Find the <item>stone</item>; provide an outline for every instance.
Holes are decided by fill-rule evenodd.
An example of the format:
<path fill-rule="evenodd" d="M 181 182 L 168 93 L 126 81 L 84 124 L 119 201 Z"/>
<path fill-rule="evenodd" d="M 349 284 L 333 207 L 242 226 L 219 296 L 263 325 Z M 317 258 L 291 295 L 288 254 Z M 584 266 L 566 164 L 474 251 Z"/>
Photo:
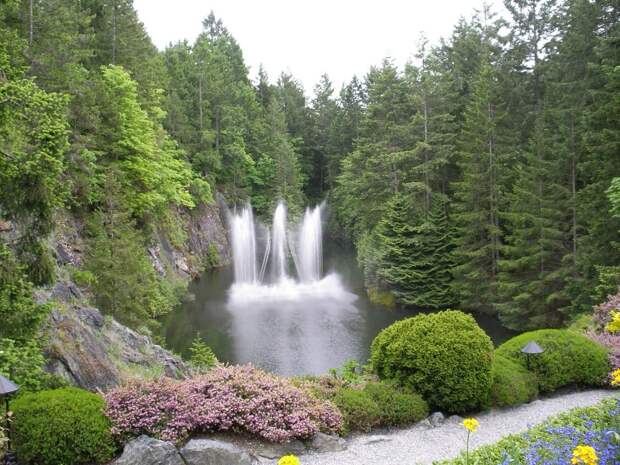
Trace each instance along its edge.
<path fill-rule="evenodd" d="M 436 427 L 443 423 L 445 420 L 445 416 L 440 412 L 435 412 L 430 415 L 428 419 L 431 425 L 431 426 Z"/>
<path fill-rule="evenodd" d="M 126 444 L 123 453 L 120 458 L 113 462 L 112 465 L 185 465 L 181 456 L 173 444 L 168 442 L 162 441 L 143 435 Z"/>
<path fill-rule="evenodd" d="M 187 465 L 254 465 L 254 461 L 248 452 L 232 443 L 223 440 L 215 439 L 191 439 L 185 446 L 181 448 L 180 453 Z"/>
<path fill-rule="evenodd" d="M 456 415 L 451 415 L 453 416 L 448 417 L 447 422 L 455 424 L 459 424 L 463 422 L 464 420 L 464 418 L 460 416 Z"/>
<path fill-rule="evenodd" d="M 318 452 L 337 452 L 345 450 L 347 449 L 346 441 L 342 438 L 336 435 L 330 435 L 318 432 L 312 439 L 309 444 L 310 448 Z"/>
<path fill-rule="evenodd" d="M 270 459 L 276 459 L 288 454 L 297 455 L 303 454 L 306 450 L 306 446 L 299 440 L 292 440 L 285 443 L 260 443 L 255 450 L 256 455 Z"/>
<path fill-rule="evenodd" d="M 433 426 L 428 418 L 424 419 L 417 423 L 417 426 L 425 428 L 432 428 Z"/>

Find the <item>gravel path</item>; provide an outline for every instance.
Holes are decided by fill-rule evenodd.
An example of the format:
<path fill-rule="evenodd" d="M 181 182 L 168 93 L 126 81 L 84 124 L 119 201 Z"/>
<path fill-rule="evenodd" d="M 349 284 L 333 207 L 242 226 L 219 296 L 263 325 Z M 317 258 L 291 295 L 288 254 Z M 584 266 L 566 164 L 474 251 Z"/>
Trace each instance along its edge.
<path fill-rule="evenodd" d="M 302 457 L 302 465 L 379 465 L 430 464 L 434 461 L 456 457 L 465 448 L 465 431 L 458 418 L 452 418 L 432 429 L 427 425 L 419 424 L 412 427 L 380 434 L 359 435 L 346 442 L 348 447 L 346 451 L 334 453 L 309 454 Z M 475 416 L 480 421 L 480 427 L 470 440 L 470 447 L 474 449 L 482 445 L 493 443 L 507 435 L 522 432 L 554 415 L 573 408 L 592 405 L 608 397 L 618 396 L 618 391 L 600 390 L 590 390 L 551 397 L 509 409 L 488 411 Z"/>

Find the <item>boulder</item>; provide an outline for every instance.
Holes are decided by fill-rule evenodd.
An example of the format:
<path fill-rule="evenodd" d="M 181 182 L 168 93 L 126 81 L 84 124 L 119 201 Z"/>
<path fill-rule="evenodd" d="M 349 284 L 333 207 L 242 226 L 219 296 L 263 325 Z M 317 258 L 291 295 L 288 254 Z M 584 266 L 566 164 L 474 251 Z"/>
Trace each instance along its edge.
<path fill-rule="evenodd" d="M 329 435 L 318 432 L 312 439 L 309 444 L 310 448 L 318 452 L 337 452 L 345 450 L 347 446 L 345 440 L 336 435 Z"/>
<path fill-rule="evenodd" d="M 123 453 L 120 458 L 113 462 L 113 465 L 185 465 L 179 453 L 173 444 L 143 435 L 125 445 Z"/>
<path fill-rule="evenodd" d="M 297 455 L 303 454 L 306 450 L 305 444 L 298 440 L 292 440 L 283 444 L 275 443 L 259 443 L 255 448 L 255 452 L 258 456 L 270 459 L 276 459 L 288 454 Z"/>
<path fill-rule="evenodd" d="M 248 452 L 232 443 L 218 439 L 192 439 L 179 451 L 187 465 L 253 465 L 255 462 Z"/>
<path fill-rule="evenodd" d="M 454 424 L 461 424 L 464 420 L 464 418 L 460 416 L 456 415 L 451 415 L 453 416 L 448 417 L 447 422 Z"/>
<path fill-rule="evenodd" d="M 428 419 L 432 427 L 436 427 L 442 424 L 445 420 L 445 416 L 440 412 L 435 412 L 430 415 Z"/>

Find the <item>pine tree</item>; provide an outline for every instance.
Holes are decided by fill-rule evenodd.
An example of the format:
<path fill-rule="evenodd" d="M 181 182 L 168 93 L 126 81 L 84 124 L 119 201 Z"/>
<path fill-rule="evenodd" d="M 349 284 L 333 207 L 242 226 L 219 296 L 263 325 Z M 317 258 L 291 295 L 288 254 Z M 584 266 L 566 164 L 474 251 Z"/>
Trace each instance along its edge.
<path fill-rule="evenodd" d="M 454 270 L 455 280 L 455 290 L 463 307 L 480 311 L 492 311 L 492 305 L 497 301 L 495 288 L 501 247 L 502 233 L 500 226 L 500 217 L 504 201 L 502 197 L 502 184 L 506 163 L 506 154 L 501 142 L 501 125 L 502 109 L 496 92 L 494 71 L 487 56 L 482 64 L 472 92 L 471 101 L 466 110 L 463 133 L 459 136 L 460 158 L 460 165 L 462 172 L 462 179 L 454 184 L 455 192 L 456 249 L 457 265 Z"/>
<path fill-rule="evenodd" d="M 415 287 L 420 282 L 418 273 L 414 270 L 413 263 L 417 257 L 415 255 L 419 248 L 418 230 L 412 222 L 412 205 L 405 195 L 400 194 L 392 197 L 388 203 L 386 210 L 377 227 L 377 234 L 380 250 L 380 260 L 377 274 L 383 281 L 389 285 L 391 291 L 400 302 L 414 301 L 414 294 L 419 290 Z M 429 257 L 422 257 L 423 260 L 429 260 Z"/>

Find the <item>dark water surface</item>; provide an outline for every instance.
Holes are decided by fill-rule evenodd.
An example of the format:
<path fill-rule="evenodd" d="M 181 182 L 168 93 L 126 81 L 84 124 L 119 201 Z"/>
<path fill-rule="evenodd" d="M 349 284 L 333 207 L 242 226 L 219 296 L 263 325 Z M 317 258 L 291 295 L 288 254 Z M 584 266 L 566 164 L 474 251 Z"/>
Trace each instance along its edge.
<path fill-rule="evenodd" d="M 354 359 L 364 362 L 368 359 L 370 344 L 379 331 L 395 321 L 415 315 L 415 311 L 385 309 L 370 303 L 363 288 L 361 275 L 352 252 L 326 244 L 328 258 L 324 266 L 329 275 L 319 283 L 299 286 L 293 283 L 275 288 L 248 286 L 232 290 L 233 274 L 230 268 L 204 273 L 201 277 L 190 284 L 187 296 L 181 307 L 170 315 L 164 323 L 165 334 L 169 347 L 185 355 L 195 335 L 200 334 L 213 349 L 221 361 L 233 363 L 252 363 L 256 366 L 284 375 L 312 374 L 326 373 L 330 368 L 340 367 L 347 360 Z M 489 335 L 496 345 L 515 334 L 501 326 L 496 318 L 483 315 L 474 315 L 479 324 Z"/>

